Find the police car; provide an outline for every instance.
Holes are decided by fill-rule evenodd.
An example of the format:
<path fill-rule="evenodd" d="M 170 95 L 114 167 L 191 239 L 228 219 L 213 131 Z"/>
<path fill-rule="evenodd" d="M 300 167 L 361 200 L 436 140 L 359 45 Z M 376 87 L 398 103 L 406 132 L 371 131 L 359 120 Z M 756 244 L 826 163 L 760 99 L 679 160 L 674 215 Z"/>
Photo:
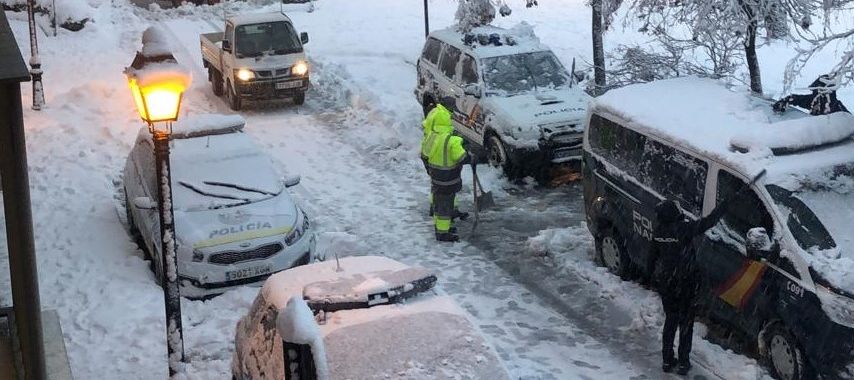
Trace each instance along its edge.
<path fill-rule="evenodd" d="M 432 32 L 429 36 L 417 65 L 418 79 L 415 96 L 424 109 L 425 115 L 436 103 L 448 98 L 453 99 L 453 122 L 455 131 L 476 148 L 484 149 L 491 165 L 502 167 L 511 178 L 534 174 L 553 163 L 563 163 L 580 159 L 584 119 L 589 99 L 549 48 L 541 44 L 530 28 L 524 24 L 511 30 L 488 26 L 478 27 L 465 34 L 452 28 Z"/>
<path fill-rule="evenodd" d="M 171 143 L 171 164 L 172 204 L 174 211 L 177 248 L 178 273 L 182 296 L 199 297 L 221 293 L 235 286 L 259 283 L 275 272 L 310 262 L 313 258 L 315 239 L 308 216 L 291 198 L 285 188 L 298 184 L 299 177 L 284 179 L 278 175 L 268 156 L 243 132 L 244 122 L 238 115 L 195 115 L 187 120 L 175 123 Z M 142 128 L 125 165 L 123 176 L 128 227 L 131 233 L 152 257 L 152 265 L 158 281 L 162 281 L 159 214 L 156 207 L 158 196 L 152 140 L 148 129 Z"/>
<path fill-rule="evenodd" d="M 773 114 L 770 102 L 728 89 L 717 81 L 695 78 L 682 78 L 615 89 L 592 102 L 584 145 L 584 195 L 588 226 L 594 236 L 598 258 L 611 271 L 625 278 L 649 275 L 648 256 L 654 225 L 654 206 L 665 197 L 677 199 L 685 213 L 695 219 L 710 212 L 718 202 L 729 197 L 763 169 L 768 173 L 733 203 L 720 222 L 697 241 L 697 263 L 703 277 L 699 300 L 704 316 L 729 328 L 754 344 L 776 377 L 787 380 L 813 378 L 817 373 L 833 379 L 851 371 L 854 354 L 854 233 L 849 226 L 854 214 L 854 155 L 854 117 L 846 112 L 814 117 L 801 112 Z M 761 249 L 749 249 L 755 235 L 764 235 L 767 240 Z"/>
<path fill-rule="evenodd" d="M 312 264 L 287 270 L 271 276 L 263 286 L 247 314 L 238 322 L 235 333 L 235 346 L 232 364 L 232 377 L 237 380 L 323 379 L 461 379 L 510 380 L 509 376 L 493 348 L 489 346 L 463 310 L 448 296 L 433 290 L 437 280 L 436 275 L 425 268 L 408 266 L 388 258 L 375 256 L 360 256 Z"/>

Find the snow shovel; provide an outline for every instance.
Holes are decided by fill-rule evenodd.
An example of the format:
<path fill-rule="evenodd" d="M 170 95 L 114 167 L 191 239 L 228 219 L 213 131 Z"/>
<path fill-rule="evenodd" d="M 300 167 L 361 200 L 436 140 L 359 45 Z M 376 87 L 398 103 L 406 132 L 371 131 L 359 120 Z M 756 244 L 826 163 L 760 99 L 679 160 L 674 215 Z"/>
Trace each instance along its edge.
<path fill-rule="evenodd" d="M 476 172 L 476 163 L 471 165 L 473 178 L 474 218 L 472 229 L 472 235 L 475 231 L 479 221 L 479 211 L 482 209 L 487 209 L 495 205 L 494 199 L 492 193 L 488 191 L 484 192 Z"/>

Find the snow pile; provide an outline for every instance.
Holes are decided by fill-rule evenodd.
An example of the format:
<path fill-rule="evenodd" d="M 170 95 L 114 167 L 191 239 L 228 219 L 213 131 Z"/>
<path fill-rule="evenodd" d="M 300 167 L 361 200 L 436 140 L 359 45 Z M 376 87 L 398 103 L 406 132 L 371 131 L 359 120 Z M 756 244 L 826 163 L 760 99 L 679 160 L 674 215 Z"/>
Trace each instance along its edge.
<path fill-rule="evenodd" d="M 555 253 L 562 252 L 575 252 L 582 248 L 581 251 L 590 246 L 589 232 L 585 230 L 573 228 L 562 228 L 558 229 L 549 229 L 543 230 L 536 236 L 529 238 L 527 244 L 528 251 L 538 256 L 554 256 Z"/>
<path fill-rule="evenodd" d="M 767 125 L 759 126 L 742 134 L 734 136 L 730 141 L 733 146 L 749 151 L 756 149 L 769 148 L 773 151 L 791 151 L 839 142 L 854 135 L 854 116 L 845 112 L 839 112 L 828 115 L 814 116 L 782 121 Z"/>
<path fill-rule="evenodd" d="M 141 53 L 146 57 L 154 57 L 172 55 L 172 51 L 170 46 L 168 37 L 165 32 L 159 27 L 150 27 L 144 31 L 142 38 L 143 47 Z"/>
<path fill-rule="evenodd" d="M 229 133 L 243 130 L 245 125 L 245 121 L 242 116 L 235 114 L 230 115 L 216 114 L 196 114 L 185 116 L 173 124 L 173 131 L 172 138 L 190 138 L 199 136 Z"/>
<path fill-rule="evenodd" d="M 329 379 L 329 370 L 327 363 L 323 340 L 320 329 L 315 320 L 313 314 L 304 300 L 299 297 L 292 297 L 285 308 L 281 310 L 276 322 L 279 333 L 283 341 L 296 344 L 303 344 L 310 345 L 316 368 L 318 379 L 322 380 Z"/>

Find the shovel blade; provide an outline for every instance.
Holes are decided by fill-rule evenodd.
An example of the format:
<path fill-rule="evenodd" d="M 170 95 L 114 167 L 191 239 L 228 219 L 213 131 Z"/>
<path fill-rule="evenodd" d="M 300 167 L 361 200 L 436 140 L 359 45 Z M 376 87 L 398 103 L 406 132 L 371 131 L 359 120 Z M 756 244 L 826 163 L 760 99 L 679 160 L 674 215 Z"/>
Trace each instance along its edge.
<path fill-rule="evenodd" d="M 492 192 L 487 191 L 479 194 L 477 198 L 476 206 L 478 210 L 483 210 L 488 209 L 495 206 L 495 203 Z"/>

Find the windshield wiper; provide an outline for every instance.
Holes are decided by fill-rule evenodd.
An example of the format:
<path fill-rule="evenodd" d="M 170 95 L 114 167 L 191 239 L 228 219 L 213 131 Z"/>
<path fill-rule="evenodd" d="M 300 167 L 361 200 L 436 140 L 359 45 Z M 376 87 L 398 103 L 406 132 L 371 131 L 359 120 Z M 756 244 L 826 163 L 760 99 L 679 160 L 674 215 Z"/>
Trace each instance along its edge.
<path fill-rule="evenodd" d="M 225 194 L 220 194 L 207 192 L 196 187 L 190 184 L 183 181 L 179 181 L 179 184 L 201 195 L 206 196 L 217 198 L 226 199 L 236 200 L 248 203 L 252 201 L 248 198 L 243 198 L 229 195 Z"/>
<path fill-rule="evenodd" d="M 278 194 L 263 190 L 244 186 L 235 184 L 221 182 L 215 181 L 204 181 L 203 183 L 207 185 L 213 186 L 217 186 L 240 190 L 243 191 L 252 192 L 269 196 L 274 196 Z"/>

